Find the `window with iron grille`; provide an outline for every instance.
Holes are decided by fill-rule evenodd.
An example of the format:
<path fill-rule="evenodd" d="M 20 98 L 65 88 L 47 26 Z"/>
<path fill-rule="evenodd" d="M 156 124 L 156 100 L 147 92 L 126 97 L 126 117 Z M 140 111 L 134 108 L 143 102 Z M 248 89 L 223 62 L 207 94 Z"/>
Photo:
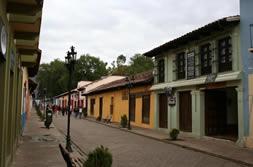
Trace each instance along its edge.
<path fill-rule="evenodd" d="M 212 62 L 211 49 L 211 45 L 209 44 L 205 44 L 206 45 L 202 45 L 200 48 L 201 64 L 201 75 L 204 75 L 212 73 Z"/>
<path fill-rule="evenodd" d="M 144 123 L 149 124 L 150 120 L 150 95 L 145 95 L 143 96 L 142 97 L 142 123 Z"/>
<path fill-rule="evenodd" d="M 232 70 L 232 42 L 231 37 L 226 37 L 226 38 L 219 40 L 218 45 L 218 49 L 219 65 L 219 72 L 229 71 Z"/>
<path fill-rule="evenodd" d="M 159 83 L 165 82 L 164 81 L 164 74 L 165 76 L 164 71 L 164 59 L 160 59 L 158 63 L 158 79 Z"/>
<path fill-rule="evenodd" d="M 185 53 L 183 52 L 178 54 L 177 55 L 176 59 L 177 63 L 176 63 L 177 65 L 177 79 L 184 79 L 185 77 Z"/>

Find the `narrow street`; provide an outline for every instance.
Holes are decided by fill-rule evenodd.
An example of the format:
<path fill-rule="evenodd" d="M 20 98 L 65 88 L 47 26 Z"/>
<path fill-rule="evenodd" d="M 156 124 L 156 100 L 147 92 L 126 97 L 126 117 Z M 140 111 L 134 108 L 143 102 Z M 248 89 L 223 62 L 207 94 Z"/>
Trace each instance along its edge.
<path fill-rule="evenodd" d="M 241 166 L 241 165 L 222 159 L 198 152 L 196 152 L 154 140 L 117 129 L 108 127 L 97 123 L 82 119 L 76 119 L 73 117 L 71 117 L 71 137 L 72 141 L 76 144 L 86 153 L 92 150 L 99 145 L 103 145 L 109 149 L 113 156 L 113 167 L 143 167 L 148 166 L 152 167 L 183 166 L 219 166 L 226 167 Z M 55 116 L 53 122 L 57 129 L 65 133 L 66 135 L 66 127 L 67 117 L 59 115 L 57 118 Z"/>

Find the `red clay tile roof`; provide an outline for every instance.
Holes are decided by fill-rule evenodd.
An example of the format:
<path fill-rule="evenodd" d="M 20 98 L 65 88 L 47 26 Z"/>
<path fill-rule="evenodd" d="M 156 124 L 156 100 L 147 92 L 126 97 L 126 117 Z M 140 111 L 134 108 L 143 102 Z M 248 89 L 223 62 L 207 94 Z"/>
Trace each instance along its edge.
<path fill-rule="evenodd" d="M 220 19 L 210 23 L 206 25 L 184 35 L 168 42 L 149 51 L 143 54 L 145 56 L 149 57 L 153 57 L 159 55 L 160 53 L 169 49 L 174 49 L 181 45 L 185 44 L 190 41 L 198 39 L 201 36 L 206 36 L 210 34 L 210 32 L 216 31 L 220 31 L 224 30 L 225 27 L 230 26 L 236 24 L 240 22 L 240 16 L 238 15 L 234 16 L 231 16 Z"/>
<path fill-rule="evenodd" d="M 127 78 L 122 78 L 124 79 L 117 80 L 100 86 L 96 88 L 89 91 L 90 92 L 85 93 L 85 95 L 98 93 L 101 92 L 112 90 L 123 88 L 125 88 L 127 86 L 127 82 L 124 80 Z M 153 78 L 153 70 L 149 70 L 151 71 L 148 71 L 136 74 L 137 75 L 134 75 L 135 80 L 130 82 L 135 86 L 148 84 L 152 84 Z M 131 77 L 130 78 L 131 80 Z"/>

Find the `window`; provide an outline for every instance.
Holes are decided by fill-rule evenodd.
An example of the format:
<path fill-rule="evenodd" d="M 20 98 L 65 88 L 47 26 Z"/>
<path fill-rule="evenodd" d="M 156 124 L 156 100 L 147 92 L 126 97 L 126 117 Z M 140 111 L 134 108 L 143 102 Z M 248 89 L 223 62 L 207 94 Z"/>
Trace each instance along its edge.
<path fill-rule="evenodd" d="M 142 98 L 142 123 L 144 123 L 149 124 L 150 120 L 150 95 L 144 95 Z"/>
<path fill-rule="evenodd" d="M 177 79 L 184 79 L 185 77 L 185 53 L 183 52 L 181 53 L 179 53 L 176 58 L 177 66 L 177 71 L 178 69 L 177 74 Z"/>
<path fill-rule="evenodd" d="M 90 114 L 93 115 L 94 115 L 94 111 L 95 99 L 91 99 L 90 102 L 91 109 L 90 110 Z"/>
<path fill-rule="evenodd" d="M 158 75 L 159 79 L 158 77 L 159 84 L 160 83 L 164 82 L 164 59 L 160 59 L 158 65 Z"/>
<path fill-rule="evenodd" d="M 212 62 L 211 49 L 211 45 L 209 44 L 204 44 L 206 45 L 202 45 L 200 49 L 201 63 L 201 75 L 211 74 L 210 73 L 212 72 Z"/>
<path fill-rule="evenodd" d="M 219 72 L 229 71 L 232 70 L 232 42 L 231 37 L 229 37 L 219 40 L 218 44 L 218 48 L 219 64 Z"/>

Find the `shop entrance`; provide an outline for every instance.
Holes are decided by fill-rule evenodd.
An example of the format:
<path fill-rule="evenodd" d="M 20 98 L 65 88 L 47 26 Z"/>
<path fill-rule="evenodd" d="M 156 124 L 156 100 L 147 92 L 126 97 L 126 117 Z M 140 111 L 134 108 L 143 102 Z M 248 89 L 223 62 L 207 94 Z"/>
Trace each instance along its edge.
<path fill-rule="evenodd" d="M 188 90 L 187 92 L 180 92 L 179 95 L 179 127 L 180 130 L 186 132 L 192 132 L 192 103 L 191 94 Z"/>
<path fill-rule="evenodd" d="M 168 128 L 168 105 L 167 100 L 168 102 L 167 98 L 168 99 L 166 94 L 159 94 L 159 128 Z"/>
<path fill-rule="evenodd" d="M 210 90 L 206 90 L 205 93 L 205 133 L 208 137 L 209 136 L 226 139 L 234 141 L 236 141 L 238 136 L 238 122 L 237 97 L 237 93 L 234 87 L 232 88 L 226 88 Z"/>
<path fill-rule="evenodd" d="M 103 97 L 100 97 L 99 100 L 99 117 L 100 115 L 102 119 L 103 107 Z"/>

